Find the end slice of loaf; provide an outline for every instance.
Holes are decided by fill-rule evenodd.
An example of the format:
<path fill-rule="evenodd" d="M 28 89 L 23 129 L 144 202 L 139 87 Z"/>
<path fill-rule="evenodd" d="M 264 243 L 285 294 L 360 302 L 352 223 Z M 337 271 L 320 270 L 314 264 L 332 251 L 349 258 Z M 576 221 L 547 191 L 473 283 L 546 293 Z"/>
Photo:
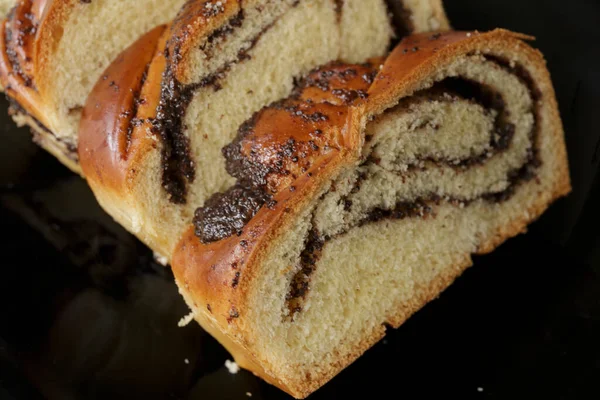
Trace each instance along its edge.
<path fill-rule="evenodd" d="M 571 191 L 562 126 L 551 81 L 542 55 L 522 41 L 530 38 L 502 30 L 482 34 L 459 32 L 418 35 L 405 39 L 387 60 L 371 86 L 352 77 L 363 75 L 365 66 L 337 66 L 319 72 L 292 97 L 265 109 L 248 121 L 238 138 L 225 148 L 228 170 L 237 180 L 235 186 L 213 198 L 200 208 L 173 256 L 173 270 L 181 292 L 193 312 L 194 318 L 228 348 L 240 366 L 248 369 L 296 397 L 302 399 L 328 381 L 385 335 L 386 326 L 397 327 L 451 284 L 472 262 L 471 255 L 488 253 L 509 238 L 522 232 L 555 200 Z"/>
<path fill-rule="evenodd" d="M 109 68 L 88 99 L 80 131 L 79 152 L 84 173 L 103 207 L 123 225 L 155 250 L 168 258 L 196 208 L 213 194 L 229 187 L 234 181 L 226 172 L 221 149 L 234 138 L 243 123 L 263 107 L 288 96 L 294 89 L 295 83 L 314 68 L 334 60 L 361 62 L 387 53 L 394 34 L 386 2 L 382 0 L 296 0 L 274 1 L 267 0 L 231 1 L 224 2 L 189 1 L 160 40 L 156 37 L 156 56 L 148 65 L 145 57 L 139 57 L 141 44 L 136 44 Z M 147 71 L 139 80 L 123 81 L 122 68 L 130 68 L 135 63 L 138 71 Z M 120 147 L 110 145 L 115 142 L 127 143 Z M 440 1 L 418 3 L 437 4 L 441 10 Z M 106 111 L 119 109 L 118 113 L 111 114 Z M 121 125 L 126 118 L 130 125 Z"/>
<path fill-rule="evenodd" d="M 16 5 L 2 24 L 0 35 L 0 80 L 13 104 L 11 113 L 19 125 L 27 124 L 32 127 L 36 141 L 56 156 L 72 170 L 80 172 L 77 153 L 77 132 L 82 109 L 88 94 L 105 69 L 121 52 L 141 35 L 160 24 L 170 21 L 183 4 L 185 0 L 140 0 L 133 2 L 110 0 L 81 1 L 77 0 L 22 0 L 11 2 Z"/>

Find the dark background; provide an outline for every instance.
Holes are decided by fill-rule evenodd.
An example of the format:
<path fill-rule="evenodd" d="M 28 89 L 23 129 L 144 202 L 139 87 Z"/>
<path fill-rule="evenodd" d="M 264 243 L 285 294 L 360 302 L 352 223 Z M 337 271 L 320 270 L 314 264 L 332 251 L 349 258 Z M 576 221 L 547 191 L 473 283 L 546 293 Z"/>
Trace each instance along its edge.
<path fill-rule="evenodd" d="M 600 113 L 600 2 L 596 0 L 549 1 L 517 0 L 446 0 L 447 11 L 455 28 L 487 30 L 499 26 L 537 36 L 534 45 L 544 52 L 554 79 L 566 131 L 574 189 L 572 196 L 558 202 L 524 235 L 512 240 L 490 256 L 476 258 L 475 265 L 443 295 L 394 332 L 317 393 L 311 399 L 352 398 L 356 395 L 391 398 L 584 399 L 600 399 L 600 173 L 600 131 L 595 120 Z M 180 330 L 175 323 L 188 312 L 174 285 L 169 270 L 154 263 L 151 253 L 102 213 L 85 184 L 32 143 L 26 130 L 17 130 L 3 112 L 0 121 L 3 137 L 0 155 L 0 248 L 2 258 L 0 280 L 0 399 L 104 399 L 108 398 L 245 399 L 248 391 L 254 399 L 284 399 L 288 396 L 243 371 L 233 376 L 222 366 L 229 355 L 195 324 Z"/>

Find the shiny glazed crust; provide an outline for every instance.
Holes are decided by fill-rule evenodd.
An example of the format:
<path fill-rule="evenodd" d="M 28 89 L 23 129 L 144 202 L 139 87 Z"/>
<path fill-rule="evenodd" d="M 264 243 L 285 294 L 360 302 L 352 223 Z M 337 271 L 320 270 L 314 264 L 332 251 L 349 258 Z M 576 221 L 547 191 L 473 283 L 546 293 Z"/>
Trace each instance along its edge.
<path fill-rule="evenodd" d="M 159 26 L 143 36 L 116 59 L 106 71 L 89 96 L 83 111 L 79 139 L 79 149 L 80 165 L 89 184 L 93 189 L 100 204 L 127 228 L 133 231 L 136 222 L 131 219 L 135 213 L 135 204 L 133 183 L 139 173 L 137 166 L 141 164 L 145 155 L 157 146 L 156 140 L 149 131 L 151 129 L 149 119 L 156 117 L 156 108 L 160 100 L 161 80 L 165 66 L 164 49 L 169 27 Z M 164 244 L 155 242 L 151 237 L 139 232 L 140 239 L 160 254 L 167 254 Z M 132 120 L 136 114 L 142 122 L 133 127 Z M 138 102 L 140 98 L 144 99 L 143 103 Z"/>
<path fill-rule="evenodd" d="M 524 212 L 522 217 L 499 229 L 479 245 L 478 254 L 488 253 L 509 238 L 525 231 L 527 224 L 537 219 L 554 200 L 567 194 L 571 190 L 562 126 L 551 82 L 542 55 L 521 41 L 532 38 L 502 30 L 496 30 L 489 33 L 450 32 L 439 35 L 423 34 L 407 38 L 392 53 L 370 89 L 368 100 L 350 108 L 346 122 L 328 132 L 329 140 L 339 144 L 338 149 L 325 155 L 318 151 L 308 156 L 312 158 L 312 168 L 292 183 L 296 190 L 279 190 L 275 196 L 276 204 L 273 208 L 263 207 L 240 234 L 209 244 L 202 244 L 191 226 L 180 242 L 173 258 L 173 270 L 182 294 L 192 309 L 198 322 L 225 345 L 240 365 L 298 398 L 305 397 L 324 384 L 363 353 L 385 334 L 384 327 L 357 343 L 353 351 L 340 357 L 324 374 L 300 381 L 282 375 L 277 366 L 270 363 L 252 348 L 252 333 L 244 319 L 245 312 L 250 306 L 250 292 L 268 255 L 277 246 L 278 238 L 291 228 L 306 205 L 343 169 L 351 166 L 359 159 L 364 140 L 363 129 L 368 119 L 397 104 L 400 99 L 411 95 L 421 86 L 423 81 L 432 79 L 437 71 L 457 57 L 475 52 L 488 53 L 512 59 L 512 53 L 527 61 L 527 68 L 535 72 L 537 83 L 546 100 L 543 111 L 547 129 L 544 133 L 555 146 L 557 164 L 554 169 L 553 188 L 535 201 L 534 206 Z M 396 328 L 451 284 L 471 263 L 466 262 L 449 267 L 418 298 L 414 298 L 400 310 L 387 317 L 387 321 Z M 238 272 L 242 275 L 236 285 L 230 284 Z M 231 318 L 233 309 L 237 318 Z"/>

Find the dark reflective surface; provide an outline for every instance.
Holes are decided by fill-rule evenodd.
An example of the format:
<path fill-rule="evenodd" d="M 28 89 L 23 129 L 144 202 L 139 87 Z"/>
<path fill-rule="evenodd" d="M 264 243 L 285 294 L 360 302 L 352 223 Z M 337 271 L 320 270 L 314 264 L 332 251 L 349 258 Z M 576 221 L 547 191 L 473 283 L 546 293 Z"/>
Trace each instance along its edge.
<path fill-rule="evenodd" d="M 559 202 L 525 235 L 508 242 L 494 254 L 476 259 L 474 267 L 443 295 L 376 346 L 311 398 L 326 399 L 363 397 L 409 398 L 491 398 L 600 399 L 600 252 L 600 177 L 597 173 L 600 160 L 600 130 L 595 126 L 594 111 L 600 109 L 600 27 L 600 4 L 594 1 L 553 2 L 492 0 L 446 0 L 453 26 L 460 29 L 506 27 L 538 36 L 535 45 L 546 53 L 554 79 L 566 128 L 575 191 L 569 198 Z M 30 142 L 28 132 L 17 130 L 2 112 L 3 144 L 0 148 L 0 216 L 2 267 L 0 278 L 0 398 L 17 399 L 245 399 L 249 391 L 254 399 L 283 399 L 288 397 L 244 371 L 232 376 L 223 365 L 229 355 L 195 324 L 179 329 L 176 322 L 188 312 L 173 283 L 170 271 L 154 262 L 151 253 L 101 211 L 84 182 Z"/>

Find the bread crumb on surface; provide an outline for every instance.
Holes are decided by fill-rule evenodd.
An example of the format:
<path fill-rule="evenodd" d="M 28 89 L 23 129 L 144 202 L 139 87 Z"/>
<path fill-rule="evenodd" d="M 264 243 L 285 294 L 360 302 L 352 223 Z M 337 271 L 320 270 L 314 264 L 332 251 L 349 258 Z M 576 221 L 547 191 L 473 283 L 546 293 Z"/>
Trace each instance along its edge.
<path fill-rule="evenodd" d="M 478 387 L 477 390 L 479 392 L 483 392 L 484 391 L 483 387 Z"/>
<path fill-rule="evenodd" d="M 246 396 L 248 397 L 252 397 L 252 393 L 250 392 L 246 392 Z"/>
<path fill-rule="evenodd" d="M 189 359 L 185 358 L 187 359 L 184 359 L 184 363 L 186 364 L 189 364 L 189 362 L 190 364 Z"/>
<path fill-rule="evenodd" d="M 168 265 L 168 261 L 167 257 L 164 256 L 159 253 L 155 252 L 154 251 L 153 255 L 156 262 L 163 266 L 167 266 Z"/>
<path fill-rule="evenodd" d="M 181 318 L 179 322 L 178 323 L 178 327 L 184 327 L 188 325 L 189 323 L 193 321 L 194 317 L 194 313 L 192 312 L 189 313 L 189 314 Z"/>
<path fill-rule="evenodd" d="M 236 363 L 230 360 L 226 360 L 225 362 L 225 366 L 231 374 L 236 374 L 239 372 L 240 368 Z"/>

